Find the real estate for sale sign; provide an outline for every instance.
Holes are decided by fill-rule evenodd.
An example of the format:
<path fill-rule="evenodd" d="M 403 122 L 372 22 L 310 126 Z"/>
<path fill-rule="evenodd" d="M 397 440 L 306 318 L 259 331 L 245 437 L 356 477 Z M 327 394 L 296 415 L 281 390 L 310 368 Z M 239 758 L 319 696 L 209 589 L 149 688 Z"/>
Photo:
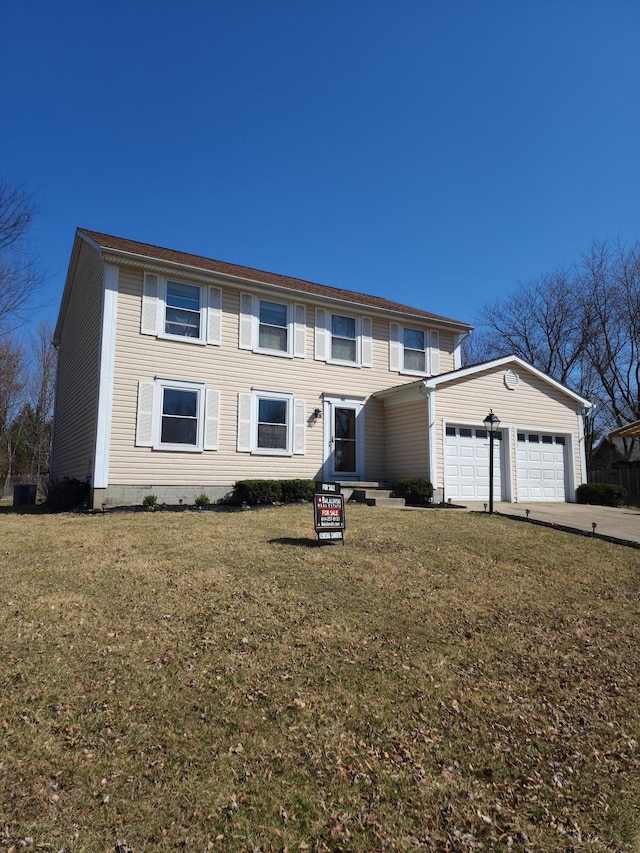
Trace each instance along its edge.
<path fill-rule="evenodd" d="M 344 505 L 344 497 L 340 492 L 340 485 L 336 483 L 320 483 L 316 483 L 316 492 L 314 496 L 314 525 L 320 544 L 329 544 L 336 541 L 344 541 L 345 520 Z"/>

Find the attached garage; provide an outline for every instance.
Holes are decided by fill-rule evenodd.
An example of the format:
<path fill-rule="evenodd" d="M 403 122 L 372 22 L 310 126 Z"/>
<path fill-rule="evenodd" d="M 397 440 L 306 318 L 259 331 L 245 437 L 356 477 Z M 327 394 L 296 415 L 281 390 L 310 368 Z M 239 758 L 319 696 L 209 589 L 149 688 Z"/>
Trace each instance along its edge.
<path fill-rule="evenodd" d="M 489 497 L 489 435 L 486 429 L 448 425 L 445 431 L 444 459 L 445 496 L 453 501 L 462 500 L 487 501 Z M 502 498 L 503 464 L 502 434 L 498 431 L 494 436 L 494 500 L 499 502 Z"/>
<path fill-rule="evenodd" d="M 494 501 L 527 503 L 574 501 L 578 484 L 586 481 L 585 444 L 583 418 L 590 405 L 588 401 L 516 356 L 506 356 L 375 393 L 385 404 L 386 439 L 389 481 L 415 476 L 424 469 L 434 488 L 434 499 L 456 502 L 489 502 L 489 434 L 486 428 L 489 413 L 500 419 L 494 431 Z"/>
<path fill-rule="evenodd" d="M 567 500 L 567 479 L 566 436 L 558 435 L 517 431 L 516 468 L 518 501 L 559 501 L 563 502 Z"/>

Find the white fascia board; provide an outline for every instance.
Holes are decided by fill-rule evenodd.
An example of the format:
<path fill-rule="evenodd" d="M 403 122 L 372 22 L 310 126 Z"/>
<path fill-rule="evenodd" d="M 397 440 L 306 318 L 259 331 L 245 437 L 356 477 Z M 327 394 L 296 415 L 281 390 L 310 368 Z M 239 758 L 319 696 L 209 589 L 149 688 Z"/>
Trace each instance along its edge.
<path fill-rule="evenodd" d="M 110 264 L 104 265 L 102 319 L 100 350 L 100 364 L 96 434 L 96 442 L 93 484 L 93 488 L 107 488 L 108 482 L 112 412 L 113 404 L 117 313 L 119 272 L 117 267 Z"/>
<path fill-rule="evenodd" d="M 545 382 L 576 401 L 584 408 L 591 408 L 592 404 L 590 402 L 527 362 L 515 355 L 506 356 L 466 368 L 438 375 L 429 379 L 425 380 L 425 387 L 434 389 L 441 384 L 459 379 L 468 378 L 495 368 L 508 365 L 516 365 L 538 377 L 541 381 Z"/>

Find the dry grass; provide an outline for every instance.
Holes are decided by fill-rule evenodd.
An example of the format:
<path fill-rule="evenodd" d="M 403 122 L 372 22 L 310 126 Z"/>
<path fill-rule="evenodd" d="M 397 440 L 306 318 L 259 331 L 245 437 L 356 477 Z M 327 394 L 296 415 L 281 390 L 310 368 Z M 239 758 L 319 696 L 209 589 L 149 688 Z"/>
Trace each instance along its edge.
<path fill-rule="evenodd" d="M 347 508 L 347 546 L 315 547 L 310 506 L 245 513 L 159 513 L 92 516 L 0 515 L 0 849 L 32 845 L 56 851 L 270 850 L 632 850 L 640 825 L 638 552 L 618 546 L 482 515 Z"/>

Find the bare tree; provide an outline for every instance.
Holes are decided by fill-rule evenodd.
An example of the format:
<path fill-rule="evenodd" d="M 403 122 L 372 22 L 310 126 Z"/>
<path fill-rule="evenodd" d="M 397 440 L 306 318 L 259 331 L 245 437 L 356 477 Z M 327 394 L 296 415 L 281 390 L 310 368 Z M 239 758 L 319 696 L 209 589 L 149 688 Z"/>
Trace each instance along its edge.
<path fill-rule="evenodd" d="M 475 346 L 488 358 L 514 353 L 595 404 L 595 412 L 585 423 L 587 457 L 596 440 L 613 428 L 640 418 L 640 249 L 637 245 L 628 250 L 621 246 L 594 243 L 590 250 L 573 270 L 560 270 L 519 286 L 514 293 L 482 308 Z M 630 454 L 633 446 L 630 441 L 625 451 Z"/>
<path fill-rule="evenodd" d="M 8 339 L 0 342 L 0 465 L 4 470 L 4 483 L 2 489 L 2 494 L 6 491 L 12 475 L 15 456 L 19 440 L 20 430 L 16 431 L 13 427 L 24 400 L 25 378 L 25 355 L 23 346 Z"/>
<path fill-rule="evenodd" d="M 35 211 L 35 206 L 31 198 L 22 187 L 13 185 L 0 176 L 0 334 L 6 334 L 9 330 L 25 320 L 25 310 L 30 301 L 42 284 L 44 278 L 37 259 L 28 240 L 28 233 Z"/>
<path fill-rule="evenodd" d="M 29 394 L 33 416 L 26 443 L 30 459 L 30 474 L 35 478 L 35 482 L 39 484 L 43 473 L 49 470 L 49 458 L 54 396 L 56 361 L 56 353 L 52 343 L 53 335 L 53 324 L 47 321 L 41 321 L 38 326 L 36 335 L 33 340 L 32 367 L 29 383 Z"/>
<path fill-rule="evenodd" d="M 593 395 L 600 409 L 599 418 L 603 429 L 609 430 L 640 418 L 640 250 L 638 245 L 627 251 L 620 246 L 611 248 L 604 244 L 594 244 L 590 253 L 584 257 L 579 271 L 580 291 L 579 295 L 585 331 L 585 353 L 597 379 Z M 627 453 L 631 452 L 632 444 L 628 442 Z"/>
<path fill-rule="evenodd" d="M 484 329 L 485 344 L 495 356 L 514 353 L 564 384 L 569 384 L 574 377 L 584 345 L 584 331 L 575 291 L 575 283 L 565 270 L 561 270 L 527 283 L 520 284 L 514 294 L 482 308 L 479 320 Z"/>

